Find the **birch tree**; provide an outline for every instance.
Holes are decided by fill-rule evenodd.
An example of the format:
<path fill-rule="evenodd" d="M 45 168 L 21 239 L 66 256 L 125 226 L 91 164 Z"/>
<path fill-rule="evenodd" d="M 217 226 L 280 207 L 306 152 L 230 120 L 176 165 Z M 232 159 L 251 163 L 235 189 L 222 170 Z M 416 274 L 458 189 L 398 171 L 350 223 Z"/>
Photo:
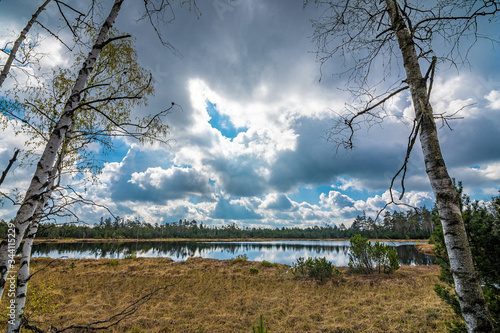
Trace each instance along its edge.
<path fill-rule="evenodd" d="M 14 93 L 16 103 L 4 103 L 3 112 L 27 125 L 23 129 L 32 132 L 33 142 L 45 147 L 36 167 L 36 171 L 13 222 L 16 234 L 15 243 L 16 251 L 27 231 L 26 240 L 23 247 L 16 297 L 16 317 L 12 325 L 8 325 L 8 331 L 15 332 L 21 329 L 29 272 L 29 263 L 32 242 L 36 234 L 46 202 L 57 187 L 53 186 L 56 170 L 60 176 L 65 164 L 70 165 L 85 159 L 85 147 L 90 143 L 98 142 L 107 148 L 112 147 L 112 138 L 119 136 L 131 137 L 145 143 L 160 142 L 167 142 L 168 126 L 163 123 L 161 118 L 174 107 L 174 102 L 161 112 L 133 121 L 129 119 L 132 106 L 145 105 L 145 97 L 153 93 L 152 78 L 137 64 L 137 56 L 131 46 L 130 35 L 122 35 L 112 31 L 114 22 L 125 0 L 115 0 L 107 18 L 97 30 L 91 50 L 87 56 L 77 56 L 76 61 L 82 63 L 74 80 L 67 78 L 74 74 L 70 69 L 61 69 L 48 90 L 46 86 L 32 88 L 28 86 L 27 91 Z M 154 24 L 162 21 L 162 12 L 171 8 L 169 1 L 144 1 L 147 18 Z M 0 296 L 3 292 L 7 274 L 10 268 L 9 249 L 6 238 L 0 246 Z M 14 114 L 18 105 L 23 107 L 23 118 Z M 31 97 L 21 102 L 18 97 L 27 94 Z M 74 156 L 66 161 L 61 156 Z M 160 38 L 162 45 L 171 46 Z M 59 162 L 55 161 L 57 156 L 60 156 Z M 155 28 L 160 37 L 160 31 Z M 93 30 L 89 27 L 91 35 Z"/>
<path fill-rule="evenodd" d="M 156 114 L 133 121 L 130 118 L 131 109 L 135 106 L 145 105 L 146 97 L 153 93 L 152 78 L 137 62 L 137 56 L 132 46 L 130 35 L 106 34 L 110 36 L 105 42 L 107 46 L 100 51 L 100 58 L 91 64 L 93 71 L 86 74 L 85 81 L 79 89 L 78 101 L 68 108 L 68 103 L 61 102 L 75 96 L 75 88 L 83 74 L 80 68 L 77 81 L 71 79 L 72 69 L 59 69 L 52 83 L 36 87 L 29 87 L 24 91 L 17 90 L 14 104 L 21 107 L 2 110 L 9 116 L 14 117 L 14 113 L 19 112 L 23 114 L 24 130 L 30 134 L 34 145 L 45 145 L 45 150 L 41 157 L 41 162 L 48 154 L 47 149 L 54 145 L 51 153 L 54 157 L 61 148 L 61 142 L 54 140 L 60 137 L 55 134 L 65 135 L 69 127 L 73 127 L 73 134 L 65 149 L 66 160 L 62 162 L 66 168 L 76 167 L 78 172 L 83 173 L 96 166 L 83 162 L 93 159 L 84 148 L 89 144 L 98 142 L 105 149 L 112 149 L 112 137 L 125 136 L 135 138 L 143 142 L 167 142 L 168 125 L 163 124 L 161 117 L 172 109 L 173 105 Z M 18 213 L 18 217 L 21 227 L 16 234 L 16 245 L 20 242 L 24 234 L 22 224 L 28 225 L 34 212 L 26 208 L 29 198 L 34 202 L 27 207 L 39 206 L 40 197 L 47 189 L 48 174 L 46 171 L 42 183 L 37 182 L 40 176 L 34 178 L 40 195 L 30 195 L 29 189 Z M 84 61 L 84 66 L 88 63 L 89 57 L 79 56 L 75 62 Z M 25 217 L 19 218 L 20 214 L 27 210 Z M 38 163 L 37 172 L 44 168 Z M 49 159 L 48 165 L 53 165 L 53 160 Z M 25 95 L 25 101 L 19 100 Z M 20 119 L 20 115 L 14 118 Z"/>
<path fill-rule="evenodd" d="M 46 0 L 37 8 L 37 9 L 10 48 L 7 46 L 11 43 L 8 43 L 0 50 L 7 54 L 7 58 L 0 73 L 0 89 L 8 76 L 12 68 L 16 62 L 25 66 L 30 62 L 31 52 L 24 52 L 23 47 L 24 42 L 27 38 L 33 26 L 37 24 L 44 30 L 61 42 L 65 47 L 71 50 L 70 46 L 60 38 L 60 31 L 57 33 L 53 32 L 50 28 L 42 24 L 39 19 L 40 14 L 44 11 L 52 0 Z M 76 42 L 79 36 L 77 32 L 81 25 L 85 25 L 85 15 L 71 6 L 60 0 L 53 0 L 55 2 L 59 12 L 66 26 L 71 32 Z M 65 12 L 63 8 L 70 10 L 73 13 L 77 14 L 77 20 L 71 20 Z M 22 59 L 17 59 L 20 54 Z M 31 46 L 27 49 L 31 50 Z"/>
<path fill-rule="evenodd" d="M 404 196 L 404 177 L 406 173 L 408 159 L 416 141 L 420 139 L 427 174 L 436 199 L 436 203 L 443 229 L 456 291 L 468 332 L 493 332 L 493 326 L 475 270 L 459 206 L 459 196 L 448 173 L 441 151 L 436 128 L 435 118 L 440 117 L 444 122 L 448 120 L 445 115 L 435 115 L 430 101 L 436 64 L 447 62 L 459 66 L 461 62 L 467 61 L 466 56 L 468 50 L 479 36 L 478 27 L 483 18 L 492 20 L 497 18 L 499 1 L 454 1 L 440 0 L 436 1 L 386 0 L 379 1 L 359 0 L 346 0 L 330 1 L 316 0 L 317 4 L 323 9 L 321 17 L 313 22 L 315 29 L 314 37 L 318 45 L 318 58 L 322 65 L 331 58 L 338 57 L 346 67 L 342 74 L 347 75 L 356 102 L 339 113 L 336 124 L 330 131 L 330 138 L 343 148 L 352 149 L 356 130 L 364 124 L 369 126 L 382 121 L 386 115 L 384 105 L 398 94 L 409 91 L 413 104 L 414 111 L 413 128 L 408 140 L 407 154 L 403 165 L 391 183 L 391 194 L 396 176 L 401 178 Z M 397 78 L 382 95 L 376 91 L 391 75 Z M 404 73 L 393 75 L 397 62 L 402 62 Z M 373 78 L 372 73 L 376 67 L 382 70 L 383 78 Z M 442 50 L 443 45 L 447 46 L 446 50 Z"/>
<path fill-rule="evenodd" d="M 107 38 L 109 30 L 111 29 L 120 10 L 123 0 L 116 0 L 110 12 L 100 30 L 92 49 L 83 63 L 69 97 L 65 105 L 63 112 L 54 127 L 40 159 L 37 165 L 36 170 L 24 199 L 14 219 L 15 233 L 15 250 L 17 250 L 28 227 L 30 219 L 34 214 L 37 209 L 45 191 L 49 181 L 49 176 L 53 169 L 56 157 L 65 135 L 74 120 L 75 114 L 77 110 L 88 79 L 97 60 L 102 50 L 111 40 Z M 7 274 L 10 268 L 8 245 L 5 239 L 0 245 L 0 292 L 3 292 Z"/>
<path fill-rule="evenodd" d="M 32 142 L 43 145 L 43 152 L 36 166 L 36 170 L 15 218 L 12 223 L 15 229 L 15 247 L 10 247 L 6 238 L 0 245 L 0 298 L 3 292 L 12 261 L 8 254 L 18 248 L 25 235 L 26 239 L 23 248 L 16 295 L 16 317 L 8 326 L 8 332 L 16 332 L 21 329 L 29 272 L 29 261 L 31 253 L 31 246 L 47 201 L 57 187 L 53 186 L 56 171 L 60 176 L 65 163 L 70 165 L 85 159 L 85 148 L 89 143 L 98 142 L 107 148 L 112 147 L 112 138 L 119 136 L 131 137 L 145 143 L 160 142 L 167 142 L 168 126 L 163 123 L 161 118 L 174 107 L 174 102 L 161 112 L 134 121 L 130 120 L 131 108 L 145 103 L 145 97 L 153 93 L 153 79 L 137 63 L 137 57 L 131 46 L 130 35 L 121 35 L 113 31 L 113 25 L 125 0 L 115 0 L 111 9 L 104 22 L 95 30 L 87 23 L 87 31 L 91 34 L 96 31 L 90 52 L 85 56 L 78 56 L 75 61 L 82 63 L 74 80 L 67 78 L 73 74 L 70 69 L 59 71 L 48 91 L 45 86 L 26 89 L 31 90 L 31 97 L 20 103 L 17 97 L 26 93 L 14 93 L 16 102 L 2 103 L 4 113 L 22 121 L 33 135 Z M 172 10 L 170 2 L 163 0 L 144 0 L 145 14 L 142 19 L 147 18 L 153 25 L 162 45 L 172 50 L 173 46 L 163 40 L 157 25 L 165 20 L 165 11 Z M 21 104 L 23 118 L 15 115 L 15 110 Z M 188 3 L 197 9 L 193 0 L 181 2 Z M 46 91 L 52 92 L 52 96 L 47 97 Z M 63 161 L 67 156 L 72 156 L 68 161 Z"/>

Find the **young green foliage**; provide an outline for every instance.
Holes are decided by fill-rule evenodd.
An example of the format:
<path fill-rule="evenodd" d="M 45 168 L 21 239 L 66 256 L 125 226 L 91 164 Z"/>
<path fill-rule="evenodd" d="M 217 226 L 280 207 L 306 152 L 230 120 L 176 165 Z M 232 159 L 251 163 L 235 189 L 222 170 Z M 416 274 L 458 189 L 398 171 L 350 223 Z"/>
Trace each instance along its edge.
<path fill-rule="evenodd" d="M 143 143 L 167 142 L 168 126 L 162 123 L 161 116 L 169 111 L 172 106 L 159 114 L 142 117 L 133 117 L 133 109 L 147 105 L 147 98 L 154 93 L 154 81 L 150 73 L 137 62 L 138 55 L 134 48 L 134 39 L 113 29 L 110 38 L 114 40 L 108 43 L 103 49 L 81 94 L 81 100 L 75 111 L 74 121 L 70 143 L 65 147 L 66 151 L 65 167 L 76 167 L 79 173 L 90 171 L 94 174 L 99 171 L 100 165 L 95 158 L 95 151 L 100 150 L 104 153 L 113 151 L 115 142 L 111 139 L 118 137 L 132 137 Z M 26 153 L 33 156 L 37 148 L 44 146 L 57 121 L 63 112 L 80 65 L 87 55 L 82 52 L 75 57 L 72 68 L 58 68 L 53 71 L 52 78 L 34 86 L 17 87 L 6 94 L 1 104 L 0 110 L 5 117 L 1 118 L 3 126 L 12 123 L 18 133 L 26 133 L 29 137 Z M 91 41 L 95 36 L 95 31 L 89 28 L 86 32 Z"/>
<path fill-rule="evenodd" d="M 373 250 L 370 243 L 369 243 L 368 239 L 362 237 L 362 236 L 358 234 L 350 238 L 349 261 L 349 266 L 352 270 L 361 271 L 367 274 L 371 274 L 374 272 L 373 261 Z"/>
<path fill-rule="evenodd" d="M 261 262 L 261 266 L 266 267 L 273 267 L 273 266 L 277 267 L 279 265 L 275 263 L 271 263 L 265 260 Z"/>
<path fill-rule="evenodd" d="M 52 290 L 55 288 L 55 284 L 47 284 L 43 283 L 32 287 L 29 296 L 30 314 L 37 314 L 50 313 L 55 311 L 58 306 L 55 302 L 55 296 Z"/>

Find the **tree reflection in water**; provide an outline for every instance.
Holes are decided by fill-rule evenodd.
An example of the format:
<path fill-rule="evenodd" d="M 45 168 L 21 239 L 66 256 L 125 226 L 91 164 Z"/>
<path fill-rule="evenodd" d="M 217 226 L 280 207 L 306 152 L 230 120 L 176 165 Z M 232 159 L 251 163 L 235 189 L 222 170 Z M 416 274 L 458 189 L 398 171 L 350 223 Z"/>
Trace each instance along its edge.
<path fill-rule="evenodd" d="M 349 241 L 283 241 L 261 242 L 206 242 L 184 241 L 169 241 L 167 242 L 123 242 L 101 243 L 55 243 L 35 244 L 33 252 L 33 257 L 47 257 L 58 258 L 64 256 L 71 258 L 111 258 L 120 259 L 132 254 L 138 257 L 168 257 L 178 261 L 184 260 L 190 257 L 198 256 L 223 260 L 234 258 L 241 254 L 246 254 L 249 260 L 261 261 L 266 260 L 273 263 L 290 264 L 300 257 L 325 257 L 336 266 L 346 266 L 349 260 L 348 256 L 349 246 Z M 431 265 L 434 257 L 420 253 L 416 250 L 413 243 L 390 243 L 389 244 L 396 247 L 402 265 Z"/>

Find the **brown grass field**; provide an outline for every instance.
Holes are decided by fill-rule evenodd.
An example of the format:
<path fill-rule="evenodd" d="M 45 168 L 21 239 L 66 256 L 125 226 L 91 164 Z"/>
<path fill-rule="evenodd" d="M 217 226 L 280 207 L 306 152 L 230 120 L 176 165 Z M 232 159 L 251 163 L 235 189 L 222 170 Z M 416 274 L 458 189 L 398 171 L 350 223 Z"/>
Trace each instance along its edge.
<path fill-rule="evenodd" d="M 26 306 L 30 321 L 45 330 L 51 324 L 59 328 L 74 324 L 83 324 L 108 318 L 156 288 L 169 285 L 166 289 L 162 290 L 130 316 L 107 331 L 116 332 L 252 332 L 252 326 L 258 323 L 259 316 L 263 314 L 264 326 L 271 332 L 446 332 L 444 321 L 457 320 L 450 308 L 440 300 L 433 290 L 439 271 L 438 266 L 404 266 L 392 275 L 354 275 L 344 268 L 342 277 L 333 278 L 321 283 L 311 280 L 297 279 L 289 271 L 289 267 L 284 265 L 265 266 L 258 262 L 191 258 L 184 262 L 175 262 L 167 258 L 138 258 L 121 260 L 107 259 L 58 260 L 32 277 L 28 294 L 28 303 L 39 302 Z M 32 260 L 32 272 L 39 270 L 52 260 L 47 258 L 37 258 Z M 6 299 L 4 294 L 1 313 L 5 313 Z M 85 332 L 77 329 L 68 332 Z M 2 322 L 3 329 L 6 324 L 5 318 Z"/>

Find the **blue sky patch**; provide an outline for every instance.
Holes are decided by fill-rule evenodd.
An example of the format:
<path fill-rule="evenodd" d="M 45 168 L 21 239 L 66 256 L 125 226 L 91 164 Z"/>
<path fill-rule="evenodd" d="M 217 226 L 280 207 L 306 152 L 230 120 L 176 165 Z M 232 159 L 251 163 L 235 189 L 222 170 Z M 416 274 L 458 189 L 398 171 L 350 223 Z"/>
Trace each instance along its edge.
<path fill-rule="evenodd" d="M 0 97 L 0 112 L 9 119 L 12 120 L 17 120 L 24 117 L 24 110 L 21 105 L 13 101 L 3 98 L 5 97 Z"/>
<path fill-rule="evenodd" d="M 207 100 L 206 102 L 207 106 L 206 110 L 211 118 L 208 123 L 214 128 L 220 131 L 223 136 L 230 139 L 234 139 L 240 132 L 244 132 L 248 129 L 244 128 L 236 128 L 227 115 L 221 114 L 217 108 L 217 105 Z"/>
<path fill-rule="evenodd" d="M 101 167 L 104 167 L 104 163 L 117 162 L 121 162 L 128 152 L 130 147 L 121 139 L 116 139 L 112 138 L 113 144 L 114 149 L 112 151 L 106 150 L 101 146 L 98 153 L 96 153 L 94 162 Z"/>

